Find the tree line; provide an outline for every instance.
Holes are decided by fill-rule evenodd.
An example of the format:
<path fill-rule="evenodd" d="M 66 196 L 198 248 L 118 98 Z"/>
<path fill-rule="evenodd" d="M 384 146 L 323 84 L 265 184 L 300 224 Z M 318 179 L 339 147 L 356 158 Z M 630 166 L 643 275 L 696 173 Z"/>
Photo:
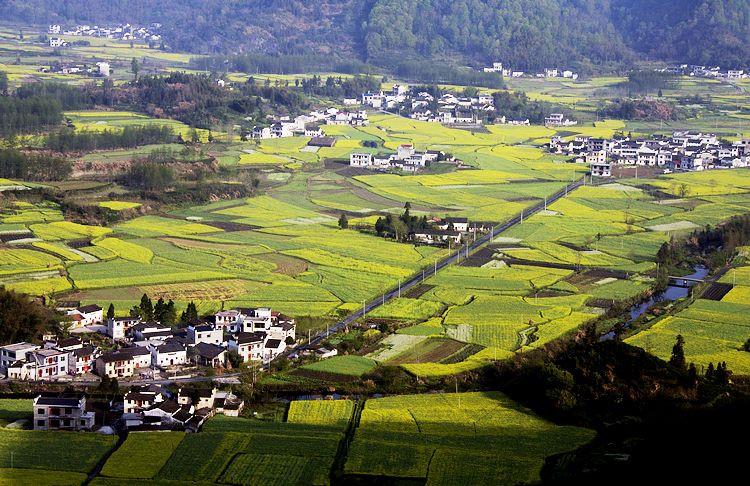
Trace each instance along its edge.
<path fill-rule="evenodd" d="M 50 128 L 60 124 L 62 120 L 62 105 L 55 99 L 48 96 L 34 96 L 27 98 L 21 98 L 5 96 L 0 96 L 0 136 L 5 136 L 17 134 L 36 133 Z"/>
<path fill-rule="evenodd" d="M 44 140 L 45 148 L 59 152 L 78 152 L 124 148 L 129 148 L 153 144 L 172 143 L 177 139 L 172 128 L 165 125 L 136 125 L 125 127 L 121 130 L 105 130 L 100 132 L 78 131 L 69 128 L 50 133 Z"/>

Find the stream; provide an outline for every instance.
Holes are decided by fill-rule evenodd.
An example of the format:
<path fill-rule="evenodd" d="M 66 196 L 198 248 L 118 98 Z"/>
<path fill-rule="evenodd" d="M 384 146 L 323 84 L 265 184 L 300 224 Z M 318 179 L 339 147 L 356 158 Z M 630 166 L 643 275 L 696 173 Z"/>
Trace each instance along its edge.
<path fill-rule="evenodd" d="M 648 310 L 652 306 L 658 303 L 673 301 L 689 296 L 690 288 L 695 284 L 692 282 L 686 282 L 687 286 L 668 286 L 666 290 L 661 293 L 652 296 L 648 299 L 639 304 L 632 306 L 629 312 L 629 317 L 624 326 L 625 328 L 629 328 L 634 321 Z M 681 277 L 689 279 L 703 279 L 709 274 L 709 269 L 703 266 L 696 266 L 693 273 Z M 609 340 L 614 338 L 614 330 L 602 335 L 601 340 Z"/>

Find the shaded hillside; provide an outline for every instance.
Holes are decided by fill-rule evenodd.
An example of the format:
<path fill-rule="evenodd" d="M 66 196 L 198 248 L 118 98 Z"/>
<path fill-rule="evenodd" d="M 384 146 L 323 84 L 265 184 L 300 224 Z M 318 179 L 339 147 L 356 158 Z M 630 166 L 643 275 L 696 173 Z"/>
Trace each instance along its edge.
<path fill-rule="evenodd" d="M 496 59 L 526 70 L 556 64 L 572 65 L 584 69 L 591 64 L 622 63 L 648 58 L 737 67 L 750 65 L 750 0 L 322 0 L 311 2 L 296 0 L 5 0 L 0 3 L 0 18 L 44 25 L 51 22 L 161 22 L 171 47 L 194 52 L 251 52 L 291 54 L 319 54 L 342 58 L 356 58 L 388 66 L 410 58 L 438 58 L 478 66 Z"/>

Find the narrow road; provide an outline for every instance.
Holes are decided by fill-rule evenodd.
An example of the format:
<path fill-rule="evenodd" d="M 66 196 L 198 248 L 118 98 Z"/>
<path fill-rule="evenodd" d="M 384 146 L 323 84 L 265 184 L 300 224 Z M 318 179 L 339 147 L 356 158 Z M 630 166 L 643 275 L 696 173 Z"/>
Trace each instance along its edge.
<path fill-rule="evenodd" d="M 401 284 L 400 288 L 395 288 L 388 291 L 383 296 L 364 304 L 363 308 L 347 316 L 326 331 L 322 331 L 312 337 L 309 343 L 301 348 L 315 346 L 319 344 L 332 334 L 340 332 L 347 326 L 373 310 L 398 297 L 412 288 L 422 283 L 425 279 L 434 275 L 439 271 L 451 264 L 459 262 L 478 249 L 487 244 L 496 236 L 520 223 L 525 219 L 545 208 L 545 201 L 526 209 L 508 221 L 494 227 L 490 233 L 484 235 L 471 244 L 466 244 L 455 252 L 439 261 L 433 266 L 425 267 L 420 271 Z M 551 204 L 584 184 L 579 180 L 568 185 L 547 199 L 546 204 Z"/>

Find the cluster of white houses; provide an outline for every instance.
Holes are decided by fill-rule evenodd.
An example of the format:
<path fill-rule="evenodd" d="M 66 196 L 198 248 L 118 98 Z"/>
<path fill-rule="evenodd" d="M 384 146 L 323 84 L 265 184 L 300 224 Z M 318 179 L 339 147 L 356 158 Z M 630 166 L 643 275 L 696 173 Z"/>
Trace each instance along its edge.
<path fill-rule="evenodd" d="M 86 75 L 100 77 L 109 77 L 112 72 L 110 63 L 103 61 L 91 65 L 84 63 L 54 63 L 47 67 L 39 68 L 39 72 L 47 73 L 68 74 L 73 74 Z"/>
<path fill-rule="evenodd" d="M 154 41 L 160 40 L 161 36 L 158 32 L 162 25 L 158 23 L 154 23 L 147 27 L 134 25 L 127 23 L 107 26 L 89 25 L 76 25 L 75 27 L 68 29 L 59 24 L 49 24 L 47 33 L 57 35 L 80 36 L 99 37 L 123 40 L 131 40 L 140 39 Z"/>
<path fill-rule="evenodd" d="M 678 131 L 669 136 L 654 136 L 645 139 L 622 136 L 610 139 L 586 137 L 577 137 L 570 139 L 559 137 L 552 137 L 549 146 L 551 153 L 570 155 L 575 162 L 589 164 L 592 175 L 599 177 L 610 177 L 612 164 L 650 166 L 655 166 L 671 171 L 698 171 L 710 169 L 746 167 L 750 165 L 750 140 L 746 139 L 734 142 L 728 142 L 721 140 L 714 134 L 685 131 Z"/>
<path fill-rule="evenodd" d="M 122 397 L 122 414 L 117 421 L 119 427 L 131 430 L 176 430 L 198 431 L 205 421 L 217 413 L 236 417 L 241 413 L 245 402 L 230 392 L 217 390 L 215 387 L 188 391 L 180 388 L 175 395 L 161 385 L 151 384 L 133 387 Z M 83 394 L 64 394 L 52 396 L 40 395 L 33 399 L 33 429 L 40 430 L 90 431 L 96 426 L 96 415 Z M 111 403 L 113 411 L 120 408 Z"/>
<path fill-rule="evenodd" d="M 368 114 L 364 111 L 349 111 L 332 108 L 322 111 L 312 111 L 307 114 L 297 116 L 293 119 L 288 116 L 277 117 L 269 116 L 270 125 L 257 125 L 250 131 L 244 135 L 244 139 L 264 139 L 283 138 L 295 136 L 318 137 L 324 136 L 320 126 L 324 124 L 331 125 L 365 126 L 369 124 Z"/>
<path fill-rule="evenodd" d="M 676 74 L 698 77 L 734 80 L 745 79 L 750 78 L 750 74 L 744 70 L 738 69 L 731 69 L 725 70 L 718 66 L 693 65 L 689 64 L 681 64 L 659 70 L 661 71 Z"/>
<path fill-rule="evenodd" d="M 546 68 L 543 72 L 533 73 L 527 73 L 523 71 L 513 69 L 509 67 L 505 67 L 502 62 L 493 62 L 491 66 L 484 67 L 482 72 L 489 73 L 498 73 L 507 78 L 535 77 L 536 78 L 562 78 L 566 79 L 577 80 L 579 76 L 578 74 L 568 69 L 550 68 Z"/>
<path fill-rule="evenodd" d="M 354 167 L 382 171 L 399 170 L 403 172 L 408 172 L 415 173 L 423 170 L 428 167 L 431 163 L 440 160 L 448 161 L 452 163 L 460 163 L 455 158 L 446 156 L 445 152 L 435 151 L 417 152 L 413 144 L 401 144 L 397 149 L 396 153 L 385 155 L 379 155 L 368 153 L 354 153 L 350 154 L 349 166 Z"/>
<path fill-rule="evenodd" d="M 92 373 L 113 378 L 126 378 L 157 369 L 175 372 L 188 364 L 217 368 L 226 367 L 229 352 L 236 352 L 243 362 L 252 361 L 268 363 L 296 343 L 295 320 L 268 308 L 244 308 L 218 312 L 211 317 L 182 329 L 174 329 L 156 322 L 143 322 L 137 318 L 112 318 L 103 323 L 101 307 L 87 306 L 68 310 L 71 321 L 70 331 L 95 329 L 111 338 L 112 346 L 106 351 L 77 337 L 47 341 L 42 345 L 27 343 L 16 343 L 0 347 L 0 372 L 12 380 L 57 380 L 74 375 Z"/>
<path fill-rule="evenodd" d="M 471 97 L 462 97 L 447 93 L 436 99 L 432 94 L 421 91 L 416 91 L 405 85 L 394 85 L 391 91 L 369 92 L 361 95 L 361 104 L 377 109 L 407 111 L 410 118 L 422 121 L 434 122 L 449 125 L 474 125 L 481 124 L 485 114 L 495 112 L 494 99 L 491 94 L 481 94 Z"/>

